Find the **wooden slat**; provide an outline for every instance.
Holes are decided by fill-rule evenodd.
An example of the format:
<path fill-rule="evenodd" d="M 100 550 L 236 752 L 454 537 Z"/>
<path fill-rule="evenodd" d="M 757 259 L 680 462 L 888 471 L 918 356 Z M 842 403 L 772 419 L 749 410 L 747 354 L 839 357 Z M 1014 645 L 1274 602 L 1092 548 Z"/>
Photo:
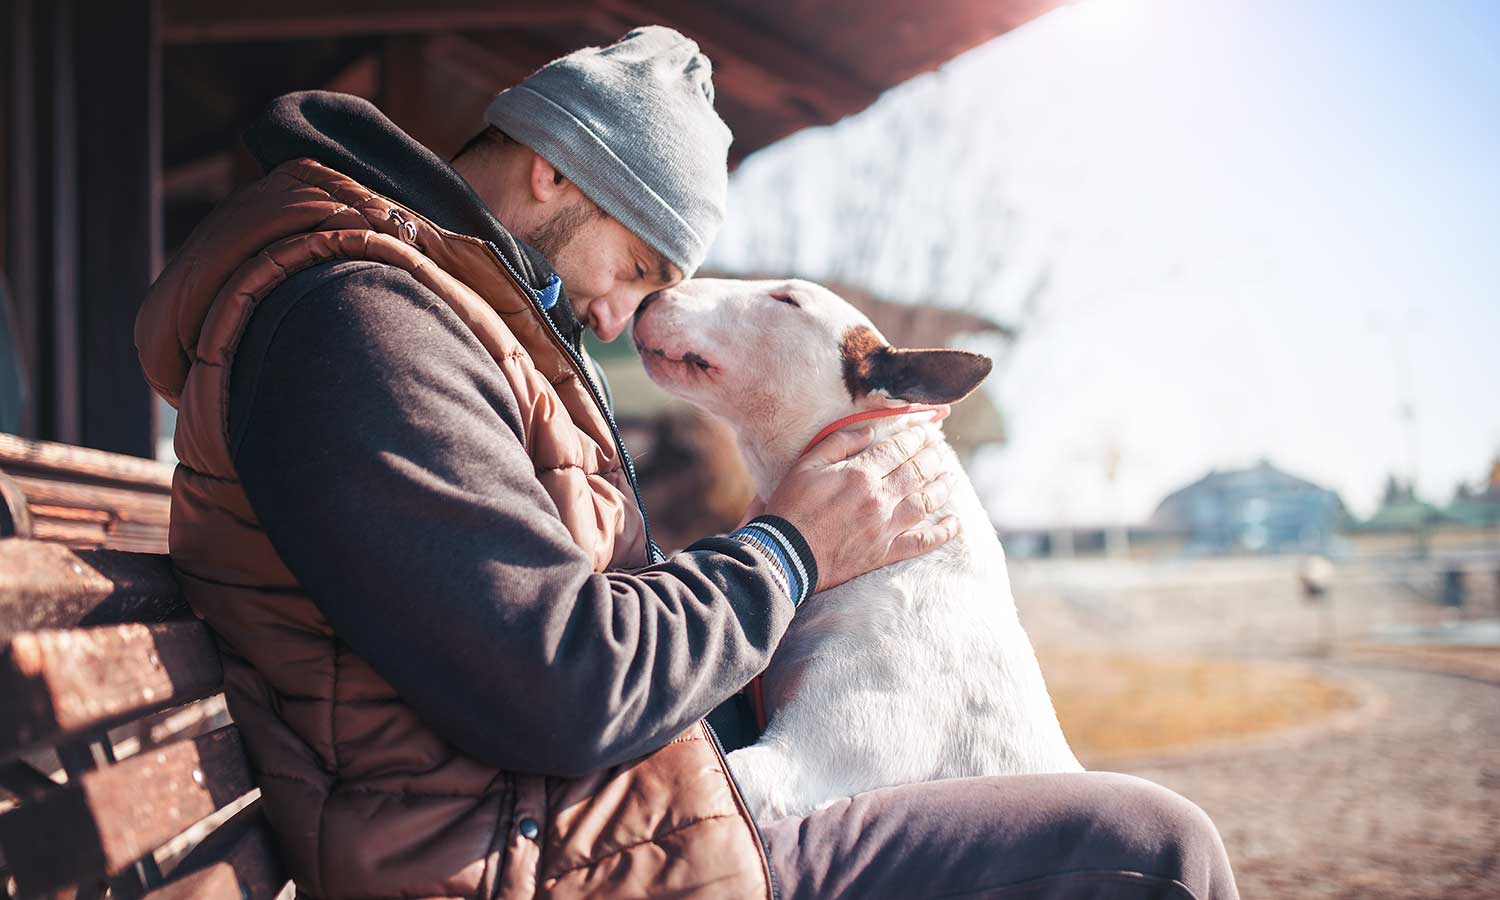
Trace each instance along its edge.
<path fill-rule="evenodd" d="M 117 759 L 122 759 L 173 741 L 194 738 L 232 723 L 223 694 L 217 694 L 200 701 L 173 708 L 132 720 L 110 730 L 108 737 Z"/>
<path fill-rule="evenodd" d="M 31 537 L 84 549 L 106 548 L 158 553 L 167 553 L 171 495 L 154 487 L 119 486 L 62 480 L 54 473 L 44 476 L 14 475 L 12 480 L 24 494 L 31 526 Z"/>
<path fill-rule="evenodd" d="M 31 537 L 31 520 L 25 492 L 14 479 L 0 471 L 0 538 L 9 537 Z"/>
<path fill-rule="evenodd" d="M 108 538 L 108 533 L 104 524 L 42 516 L 33 520 L 32 535 L 34 539 L 56 544 L 73 549 L 93 549 L 101 547 Z"/>
<path fill-rule="evenodd" d="M 39 507 L 53 507 L 65 510 L 75 510 L 82 514 L 103 515 L 102 522 L 113 519 L 130 520 L 142 520 L 165 525 L 170 511 L 170 493 L 131 487 L 123 488 L 112 486 L 79 483 L 48 477 L 17 475 L 13 479 L 25 493 L 28 505 L 35 516 Z"/>
<path fill-rule="evenodd" d="M 24 760 L 12 760 L 0 764 L 0 786 L 23 800 L 36 801 L 59 789 L 60 785 Z"/>
<path fill-rule="evenodd" d="M 159 622 L 192 617 L 167 557 L 105 550 L 76 550 L 36 540 L 0 539 L 0 646 L 8 643 L 19 631 L 132 622 Z"/>
<path fill-rule="evenodd" d="M 286 884 L 287 878 L 276 854 L 263 813 L 257 799 L 209 835 L 183 859 L 167 884 L 148 894 L 144 900 L 274 900 Z"/>
<path fill-rule="evenodd" d="M 152 490 L 169 494 L 171 488 L 172 466 L 154 460 L 86 448 L 63 443 L 31 440 L 7 433 L 0 433 L 0 468 L 14 476 L 53 477 L 77 481 Z"/>
<path fill-rule="evenodd" d="M 47 891 L 94 877 L 119 873 L 169 839 L 253 788 L 251 776 L 236 729 L 231 726 L 193 740 L 175 743 L 82 776 L 44 800 L 18 808 L 0 817 L 0 842 L 22 896 Z"/>
<path fill-rule="evenodd" d="M 22 512 L 26 522 L 8 528 L 0 520 L 0 537 L 12 534 L 79 548 L 104 548 L 140 552 L 167 553 L 172 467 L 149 460 L 52 442 L 34 441 L 0 433 L 0 489 L 12 514 L 3 518 L 15 519 L 15 508 Z"/>
<path fill-rule="evenodd" d="M 8 759 L 36 744 L 51 743 L 94 732 L 138 716 L 214 694 L 222 681 L 222 666 L 207 627 L 195 621 L 151 625 L 127 624 L 84 629 L 24 632 L 13 637 L 0 665 L 0 760 Z"/>

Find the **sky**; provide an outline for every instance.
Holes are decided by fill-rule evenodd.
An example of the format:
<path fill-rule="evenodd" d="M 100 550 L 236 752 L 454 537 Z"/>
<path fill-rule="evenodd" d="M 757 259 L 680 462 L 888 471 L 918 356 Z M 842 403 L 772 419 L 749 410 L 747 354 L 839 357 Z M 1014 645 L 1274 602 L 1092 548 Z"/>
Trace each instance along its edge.
<path fill-rule="evenodd" d="M 708 264 L 715 269 L 859 280 L 890 297 L 978 309 L 1024 329 L 1015 345 L 978 345 L 998 358 L 986 388 L 1006 415 L 1011 440 L 976 459 L 970 471 L 997 522 L 1008 527 L 1139 522 L 1170 491 L 1214 469 L 1243 467 L 1263 459 L 1337 491 L 1357 515 L 1373 512 L 1387 475 L 1415 476 L 1420 494 L 1444 503 L 1460 480 L 1480 480 L 1500 444 L 1500 53 L 1500 2 L 1389 2 L 1344 0 L 1084 0 L 1053 12 L 888 93 L 870 109 L 831 127 L 809 130 L 751 156 L 732 177 L 728 220 Z M 857 241 L 873 220 L 889 224 L 875 243 Z"/>

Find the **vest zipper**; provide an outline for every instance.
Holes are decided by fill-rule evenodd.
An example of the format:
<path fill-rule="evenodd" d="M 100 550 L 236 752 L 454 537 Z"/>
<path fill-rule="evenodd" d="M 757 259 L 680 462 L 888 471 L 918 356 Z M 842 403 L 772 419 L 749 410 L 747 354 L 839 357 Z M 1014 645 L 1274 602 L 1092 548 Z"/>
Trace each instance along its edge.
<path fill-rule="evenodd" d="M 540 308 L 534 293 L 528 286 L 528 281 L 520 276 L 505 257 L 492 242 L 486 240 L 485 244 L 526 295 L 528 300 L 538 312 L 552 335 L 563 349 L 583 378 L 596 404 L 604 415 L 637 503 L 637 509 L 642 518 L 648 565 L 664 561 L 664 555 L 652 538 L 647 514 L 640 491 L 632 459 L 624 443 L 609 405 L 604 402 L 602 392 L 595 383 L 588 366 L 581 356 L 562 335 L 546 311 Z"/>
<path fill-rule="evenodd" d="M 762 833 L 743 800 L 743 795 L 727 761 L 727 756 L 714 728 L 706 719 L 701 720 L 715 752 L 729 781 L 737 803 L 745 811 L 745 818 L 750 822 L 759 854 L 765 865 L 771 900 L 779 900 L 779 891 L 774 871 L 771 865 Z"/>
<path fill-rule="evenodd" d="M 544 309 L 537 310 L 551 333 L 583 377 L 596 404 L 604 414 L 637 502 L 637 508 L 642 517 L 649 565 L 664 561 L 664 555 L 651 537 L 648 517 L 640 492 L 633 462 L 621 436 L 611 409 L 602 399 L 602 392 L 594 381 L 587 364 L 562 335 Z M 742 793 L 729 766 L 722 744 L 712 726 L 706 719 L 701 719 L 702 724 L 734 794 L 737 804 L 744 810 L 746 820 L 750 823 L 759 856 L 764 863 L 771 900 L 779 900 L 779 890 L 760 829 L 744 803 Z M 538 303 L 526 280 L 521 277 L 493 243 L 486 241 L 486 245 L 507 272 L 528 296 L 528 301 L 536 308 Z"/>

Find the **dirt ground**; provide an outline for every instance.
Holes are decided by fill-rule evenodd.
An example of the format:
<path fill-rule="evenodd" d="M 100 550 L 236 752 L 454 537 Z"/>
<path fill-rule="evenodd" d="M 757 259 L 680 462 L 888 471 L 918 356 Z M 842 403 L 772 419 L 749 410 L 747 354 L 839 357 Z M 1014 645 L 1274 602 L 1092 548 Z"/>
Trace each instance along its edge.
<path fill-rule="evenodd" d="M 1278 744 L 1274 740 L 1238 753 L 1230 750 L 1158 765 L 1144 760 L 1126 770 L 1169 786 L 1203 806 L 1221 830 L 1244 898 L 1318 898 L 1492 900 L 1500 896 L 1500 686 L 1471 678 L 1353 666 L 1342 673 L 1365 682 L 1377 692 L 1371 715 L 1353 726 Z"/>
<path fill-rule="evenodd" d="M 1318 898 L 1500 900 L 1500 649 L 1400 644 L 1413 629 L 1442 627 L 1452 613 L 1424 598 L 1410 572 L 1379 562 L 1342 567 L 1330 607 L 1309 606 L 1299 595 L 1290 561 L 1239 561 L 1144 566 L 1119 563 L 1012 565 L 1015 596 L 1057 699 L 1060 715 L 1086 766 L 1133 773 L 1167 785 L 1202 806 L 1220 827 L 1245 900 Z"/>

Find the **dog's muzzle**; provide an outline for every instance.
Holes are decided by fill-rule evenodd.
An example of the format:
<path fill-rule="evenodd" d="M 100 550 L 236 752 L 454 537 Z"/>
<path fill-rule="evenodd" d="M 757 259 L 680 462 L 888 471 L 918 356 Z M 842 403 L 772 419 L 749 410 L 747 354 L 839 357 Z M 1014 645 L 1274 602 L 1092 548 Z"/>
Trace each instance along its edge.
<path fill-rule="evenodd" d="M 654 291 L 646 296 L 639 305 L 633 314 L 633 318 L 637 320 L 646 312 L 647 308 L 662 298 L 663 291 Z"/>

